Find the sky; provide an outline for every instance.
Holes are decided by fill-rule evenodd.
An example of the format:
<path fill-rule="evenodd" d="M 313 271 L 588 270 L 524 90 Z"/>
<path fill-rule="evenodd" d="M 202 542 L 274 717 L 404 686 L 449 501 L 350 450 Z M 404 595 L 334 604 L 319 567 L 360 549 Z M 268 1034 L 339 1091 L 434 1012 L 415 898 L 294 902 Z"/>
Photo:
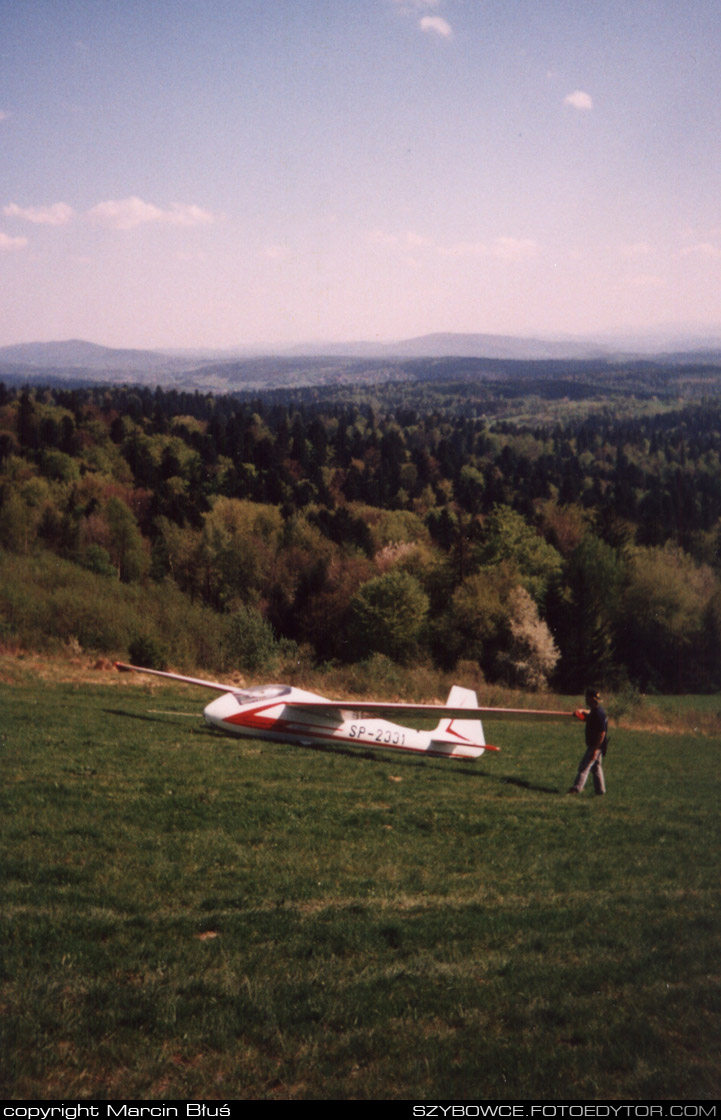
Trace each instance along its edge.
<path fill-rule="evenodd" d="M 280 347 L 302 342 L 405 339 L 439 330 L 535 336 L 581 335 L 679 324 L 721 329 L 721 4 L 714 0 L 212 0 L 0 0 L 0 345 L 74 338 L 120 347 Z"/>

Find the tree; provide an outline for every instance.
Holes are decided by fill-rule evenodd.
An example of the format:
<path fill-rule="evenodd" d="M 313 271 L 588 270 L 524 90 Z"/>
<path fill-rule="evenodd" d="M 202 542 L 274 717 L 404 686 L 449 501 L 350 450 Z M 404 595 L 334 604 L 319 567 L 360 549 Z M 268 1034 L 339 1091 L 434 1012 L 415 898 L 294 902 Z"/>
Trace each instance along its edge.
<path fill-rule="evenodd" d="M 508 616 L 507 603 L 515 584 L 515 573 L 509 565 L 501 564 L 494 568 L 488 568 L 466 578 L 453 592 L 449 609 L 440 616 L 433 627 L 433 646 L 435 661 L 447 668 L 451 668 L 459 658 L 476 662 L 488 672 L 492 672 L 496 655 L 502 643 L 503 626 Z"/>
<path fill-rule="evenodd" d="M 504 562 L 515 564 L 522 584 L 529 592 L 537 603 L 542 603 L 551 580 L 561 571 L 562 558 L 556 549 L 545 541 L 522 516 L 509 507 L 497 505 L 487 520 L 483 543 L 477 551 L 477 558 L 484 567 Z"/>
<path fill-rule="evenodd" d="M 16 552 L 25 553 L 34 548 L 45 511 L 53 508 L 50 489 L 46 480 L 33 474 L 20 483 L 8 482 L 0 486 L 0 545 Z"/>
<path fill-rule="evenodd" d="M 706 608 L 704 620 L 704 641 L 702 653 L 702 664 L 705 669 L 705 687 L 716 692 L 721 686 L 721 585 L 717 586 Z"/>
<path fill-rule="evenodd" d="M 349 630 L 350 647 L 356 658 L 361 659 L 375 652 L 383 653 L 396 660 L 406 663 L 417 651 L 429 608 L 428 598 L 416 579 L 404 571 L 397 569 L 367 581 L 352 598 L 350 607 Z"/>
<path fill-rule="evenodd" d="M 517 587 L 511 594 L 509 603 L 510 613 L 508 621 L 509 639 L 508 648 L 500 653 L 496 660 L 496 669 L 513 686 L 535 691 L 546 688 L 559 659 L 559 653 L 547 624 L 540 618 L 535 602 L 523 587 Z"/>
<path fill-rule="evenodd" d="M 324 587 L 307 599 L 298 609 L 297 624 L 297 636 L 300 641 L 309 642 L 314 648 L 318 657 L 324 660 L 339 658 L 343 660 L 351 659 L 353 655 L 350 649 L 349 624 L 350 607 L 354 596 L 362 585 L 374 576 L 372 563 L 365 557 L 356 552 L 338 551 L 329 564 Z"/>
<path fill-rule="evenodd" d="M 267 572 L 266 584 L 268 603 L 268 617 L 279 633 L 286 637 L 297 639 L 303 636 L 303 620 L 304 609 L 325 586 L 327 572 L 334 549 L 318 528 L 301 515 L 293 515 L 285 522 L 272 570 Z"/>
<path fill-rule="evenodd" d="M 280 651 L 279 644 L 272 627 L 256 609 L 240 604 L 228 618 L 225 627 L 227 657 L 231 664 L 252 672 L 270 669 L 274 666 Z"/>
<path fill-rule="evenodd" d="M 10 551 L 17 552 L 27 552 L 30 540 L 30 526 L 29 509 L 18 488 L 10 484 L 6 484 L 0 493 L 0 545 Z"/>
<path fill-rule="evenodd" d="M 32 452 L 38 447 L 38 424 L 33 397 L 29 389 L 25 388 L 21 394 L 19 403 L 17 423 L 17 432 L 19 441 L 25 452 Z"/>
<path fill-rule="evenodd" d="M 245 601 L 256 599 L 267 589 L 277 550 L 282 524 L 280 512 L 272 506 L 219 496 L 214 502 L 212 510 L 205 515 L 203 532 L 204 584 L 204 597 L 219 609 L 235 598 Z"/>
<path fill-rule="evenodd" d="M 563 652 L 562 672 L 566 686 L 577 692 L 590 682 L 600 685 L 611 682 L 617 672 L 615 641 L 620 602 L 626 572 L 622 557 L 609 545 L 589 532 L 570 556 L 565 569 L 565 587 L 562 592 L 557 584 L 552 597 L 550 616 L 555 620 L 560 645 Z"/>
<path fill-rule="evenodd" d="M 114 497 L 109 499 L 105 512 L 109 532 L 110 554 L 122 581 L 127 582 L 139 579 L 147 571 L 148 561 L 141 533 L 133 513 L 123 501 Z"/>
<path fill-rule="evenodd" d="M 550 543 L 565 557 L 571 554 L 581 541 L 588 528 L 588 516 L 580 505 L 568 505 L 562 506 L 549 499 L 536 504 L 541 518 L 541 523 L 545 534 Z"/>
<path fill-rule="evenodd" d="M 455 488 L 457 498 L 462 507 L 471 514 L 477 514 L 481 512 L 485 487 L 485 480 L 481 471 L 467 463 L 461 469 Z"/>
<path fill-rule="evenodd" d="M 676 546 L 668 545 L 664 547 L 636 548 L 632 553 L 629 582 L 623 599 L 622 650 L 631 678 L 643 688 L 685 690 L 709 687 L 700 654 L 706 648 L 713 631 L 714 605 L 719 583 L 709 566 L 696 564 L 691 557 Z"/>

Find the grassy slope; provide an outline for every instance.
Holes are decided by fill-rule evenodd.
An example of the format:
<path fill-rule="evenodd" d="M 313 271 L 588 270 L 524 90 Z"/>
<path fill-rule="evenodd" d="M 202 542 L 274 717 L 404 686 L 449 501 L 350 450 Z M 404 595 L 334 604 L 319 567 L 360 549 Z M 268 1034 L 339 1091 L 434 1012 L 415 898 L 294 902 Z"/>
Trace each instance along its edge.
<path fill-rule="evenodd" d="M 579 727 L 499 724 L 492 735 L 504 751 L 467 765 L 223 740 L 183 713 L 198 712 L 206 697 L 161 686 L 111 687 L 48 683 L 0 685 L 0 729 L 4 782 L 2 964 L 3 1095 L 17 1098 L 438 1099 L 611 1099 L 712 1098 L 721 1088 L 719 1031 L 718 738 L 616 732 L 608 765 L 609 797 L 563 798 L 581 750 Z"/>

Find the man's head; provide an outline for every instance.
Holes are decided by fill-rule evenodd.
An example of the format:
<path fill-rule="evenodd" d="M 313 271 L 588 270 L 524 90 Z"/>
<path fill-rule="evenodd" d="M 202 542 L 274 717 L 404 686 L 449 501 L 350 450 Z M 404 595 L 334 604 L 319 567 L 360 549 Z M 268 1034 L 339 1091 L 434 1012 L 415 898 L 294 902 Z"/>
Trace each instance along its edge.
<path fill-rule="evenodd" d="M 598 705 L 600 701 L 600 694 L 595 688 L 587 687 L 585 694 L 586 703 L 592 706 Z"/>

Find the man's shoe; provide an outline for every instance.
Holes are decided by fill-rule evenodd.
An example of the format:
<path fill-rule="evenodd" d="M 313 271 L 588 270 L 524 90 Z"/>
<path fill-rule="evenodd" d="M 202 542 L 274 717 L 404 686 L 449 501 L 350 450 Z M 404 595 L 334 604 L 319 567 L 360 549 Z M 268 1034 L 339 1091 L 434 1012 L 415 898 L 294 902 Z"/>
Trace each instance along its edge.
<path fill-rule="evenodd" d="M 567 794 L 576 794 L 576 796 L 579 792 L 578 790 L 574 785 L 567 790 Z"/>

